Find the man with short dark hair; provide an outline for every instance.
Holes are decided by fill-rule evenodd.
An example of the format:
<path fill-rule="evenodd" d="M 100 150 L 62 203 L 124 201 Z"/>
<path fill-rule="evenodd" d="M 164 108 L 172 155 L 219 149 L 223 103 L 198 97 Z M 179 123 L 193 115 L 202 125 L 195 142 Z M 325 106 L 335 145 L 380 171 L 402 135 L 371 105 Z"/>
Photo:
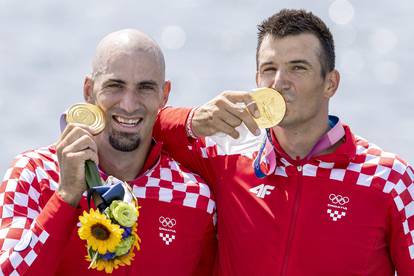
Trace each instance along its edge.
<path fill-rule="evenodd" d="M 278 125 L 260 132 L 251 113 L 257 117 L 257 108 L 248 92 L 225 92 L 206 104 L 194 109 L 165 108 L 160 114 L 160 130 L 169 150 L 178 160 L 200 174 L 208 180 L 216 197 L 218 212 L 218 230 L 219 250 L 218 267 L 220 275 L 395 275 L 414 275 L 414 173 L 412 168 L 402 159 L 353 134 L 349 126 L 342 124 L 337 117 L 329 116 L 329 100 L 336 92 L 340 79 L 339 73 L 335 68 L 334 43 L 329 29 L 317 16 L 302 10 L 282 10 L 264 21 L 259 27 L 256 82 L 258 87 L 274 88 L 283 96 L 286 106 L 286 114 Z M 214 135 L 218 132 L 226 133 L 233 138 Z"/>

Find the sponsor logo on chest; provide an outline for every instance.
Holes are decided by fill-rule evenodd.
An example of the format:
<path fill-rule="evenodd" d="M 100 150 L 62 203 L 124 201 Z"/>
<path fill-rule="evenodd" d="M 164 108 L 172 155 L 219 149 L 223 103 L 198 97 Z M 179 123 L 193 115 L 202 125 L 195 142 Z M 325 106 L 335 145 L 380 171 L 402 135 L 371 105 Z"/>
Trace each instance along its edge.
<path fill-rule="evenodd" d="M 160 237 L 166 246 L 170 245 L 176 238 L 176 230 L 174 229 L 177 223 L 175 219 L 173 218 L 161 216 L 159 218 L 159 224 L 160 222 L 159 229 L 159 237 Z"/>
<path fill-rule="evenodd" d="M 335 222 L 340 220 L 344 218 L 346 215 L 348 209 L 346 206 L 350 201 L 349 197 L 338 194 L 336 194 L 330 193 L 328 197 L 329 200 L 327 206 L 327 214 L 331 220 Z"/>
<path fill-rule="evenodd" d="M 272 190 L 276 189 L 275 188 L 275 186 L 269 185 L 261 184 L 257 186 L 249 189 L 250 192 L 256 195 L 256 197 L 264 199 L 266 195 L 270 195 Z"/>

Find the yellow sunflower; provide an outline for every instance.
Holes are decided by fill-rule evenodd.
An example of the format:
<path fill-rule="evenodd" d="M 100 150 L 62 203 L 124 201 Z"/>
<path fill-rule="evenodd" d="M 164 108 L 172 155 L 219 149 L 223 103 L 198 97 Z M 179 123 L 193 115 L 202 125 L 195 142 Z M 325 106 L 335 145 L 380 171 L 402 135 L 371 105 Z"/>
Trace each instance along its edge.
<path fill-rule="evenodd" d="M 94 250 L 99 252 L 100 254 L 104 254 L 108 252 L 114 252 L 116 247 L 121 240 L 124 230 L 118 225 L 114 224 L 103 214 L 102 214 L 97 210 L 91 209 L 89 214 L 85 210 L 82 216 L 78 217 L 81 223 L 81 227 L 78 230 L 78 235 L 82 240 L 86 240 L 88 245 Z"/>

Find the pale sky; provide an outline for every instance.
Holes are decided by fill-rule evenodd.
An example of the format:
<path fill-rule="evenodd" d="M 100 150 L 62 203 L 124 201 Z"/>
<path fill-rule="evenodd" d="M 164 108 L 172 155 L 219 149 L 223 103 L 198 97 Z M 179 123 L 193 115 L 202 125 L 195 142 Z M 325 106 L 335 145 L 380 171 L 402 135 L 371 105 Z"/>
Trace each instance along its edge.
<path fill-rule="evenodd" d="M 71 104 L 82 101 L 82 86 L 84 75 L 90 72 L 90 62 L 97 43 L 105 34 L 123 28 L 138 28 L 152 36 L 161 46 L 166 56 L 167 76 L 172 82 L 170 104 L 190 106 L 202 104 L 224 90 L 250 90 L 255 87 L 255 66 L 256 26 L 264 19 L 282 8 L 305 8 L 319 15 L 330 27 L 336 43 L 337 67 L 342 76 L 340 87 L 331 104 L 331 113 L 337 115 L 357 133 L 386 150 L 396 153 L 412 164 L 414 160 L 414 95 L 411 82 L 414 44 L 414 2 L 409 0 L 349 1 L 345 0 L 327 1 L 222 0 L 144 1 L 75 0 L 67 1 L 12 1 L 0 0 L 0 153 L 0 175 L 4 174 L 13 157 L 22 151 L 50 144 L 57 140 L 59 133 L 59 115 Z"/>

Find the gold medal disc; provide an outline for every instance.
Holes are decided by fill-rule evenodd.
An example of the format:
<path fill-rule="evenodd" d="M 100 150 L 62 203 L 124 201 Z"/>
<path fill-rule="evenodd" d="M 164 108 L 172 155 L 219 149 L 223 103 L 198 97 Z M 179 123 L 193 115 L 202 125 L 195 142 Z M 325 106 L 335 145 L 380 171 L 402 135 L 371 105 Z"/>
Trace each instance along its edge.
<path fill-rule="evenodd" d="M 91 134 L 96 135 L 102 131 L 105 127 L 104 115 L 101 109 L 97 106 L 92 104 L 86 103 L 79 103 L 71 106 L 68 111 L 66 118 L 67 123 L 76 123 L 85 125 L 89 126 L 93 133 Z"/>
<path fill-rule="evenodd" d="M 252 91 L 251 95 L 255 102 L 259 110 L 260 114 L 260 118 L 254 118 L 260 129 L 273 127 L 281 122 L 285 114 L 286 110 L 286 105 L 284 100 L 280 93 L 273 89 L 269 88 L 259 88 Z"/>

